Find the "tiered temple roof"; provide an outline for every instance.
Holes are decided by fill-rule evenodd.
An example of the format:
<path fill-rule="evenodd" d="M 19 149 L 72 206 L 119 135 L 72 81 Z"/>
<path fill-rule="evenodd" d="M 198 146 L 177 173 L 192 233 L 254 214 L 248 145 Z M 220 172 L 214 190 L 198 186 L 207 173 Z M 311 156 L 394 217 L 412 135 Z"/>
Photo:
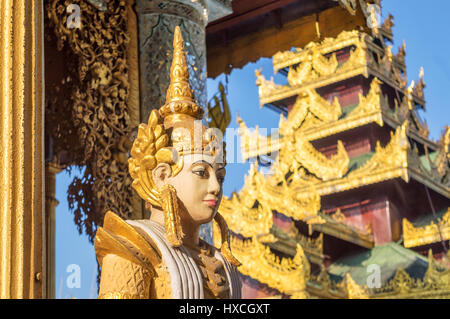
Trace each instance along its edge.
<path fill-rule="evenodd" d="M 256 162 L 252 165 L 242 190 L 223 200 L 220 209 L 232 232 L 232 244 L 237 256 L 246 259 L 250 256 L 252 268 L 239 268 L 242 274 L 278 291 L 283 296 L 297 297 L 302 296 L 331 298 L 450 297 L 449 270 L 439 266 L 431 254 L 428 259 L 419 254 L 430 245 L 450 239 L 449 228 L 450 183 L 449 128 L 445 131 L 439 144 L 428 138 L 428 127 L 418 114 L 418 109 L 425 109 L 423 69 L 417 82 L 406 83 L 405 44 L 394 55 L 388 41 L 392 41 L 392 15 L 379 27 L 371 34 L 358 31 L 344 31 L 335 38 L 327 38 L 320 42 L 312 42 L 303 48 L 277 53 L 273 58 L 274 71 L 286 75 L 287 84 L 277 84 L 264 78 L 260 70 L 255 71 L 261 104 L 281 112 L 278 132 L 269 136 L 261 135 L 258 129 L 252 131 L 239 118 L 242 154 L 244 160 L 269 155 L 277 157 L 267 174 L 260 173 Z M 390 270 L 384 273 L 379 288 L 369 289 L 363 279 L 367 277 L 366 268 L 371 262 Z M 427 209 L 432 206 L 428 215 L 416 209 Z M 336 255 L 335 251 L 348 252 L 347 256 Z M 293 288 L 292 282 L 298 283 L 298 291 Z M 446 250 L 440 254 L 445 259 Z"/>

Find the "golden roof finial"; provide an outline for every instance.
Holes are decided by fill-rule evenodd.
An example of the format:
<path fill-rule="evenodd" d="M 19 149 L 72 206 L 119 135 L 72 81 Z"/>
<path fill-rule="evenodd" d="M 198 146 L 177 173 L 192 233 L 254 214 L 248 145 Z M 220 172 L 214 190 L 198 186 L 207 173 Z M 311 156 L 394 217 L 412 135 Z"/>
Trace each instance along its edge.
<path fill-rule="evenodd" d="M 170 70 L 170 82 L 166 96 L 166 102 L 164 106 L 162 106 L 159 112 L 164 117 L 170 114 L 183 114 L 191 116 L 198 119 L 202 118 L 204 112 L 202 108 L 198 106 L 194 98 L 193 92 L 189 83 L 189 72 L 184 49 L 183 47 L 184 43 L 179 26 L 175 26 L 173 46 L 174 47 L 172 64 Z"/>

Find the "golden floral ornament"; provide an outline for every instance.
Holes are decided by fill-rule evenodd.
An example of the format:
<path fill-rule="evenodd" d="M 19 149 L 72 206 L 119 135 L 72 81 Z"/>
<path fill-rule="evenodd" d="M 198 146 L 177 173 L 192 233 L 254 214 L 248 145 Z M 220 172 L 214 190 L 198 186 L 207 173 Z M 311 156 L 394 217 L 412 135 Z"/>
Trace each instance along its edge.
<path fill-rule="evenodd" d="M 39 2 L 44 8 L 45 37 L 48 45 L 59 51 L 58 56 L 67 60 L 64 69 L 58 70 L 55 85 L 45 85 L 50 91 L 46 93 L 46 130 L 52 136 L 54 153 L 67 152 L 64 160 L 68 166 L 74 165 L 82 166 L 88 163 L 82 177 L 73 179 L 68 191 L 69 206 L 73 207 L 76 224 L 88 234 L 90 241 L 94 239 L 96 226 L 101 225 L 106 210 L 112 210 L 125 219 L 138 218 L 141 212 L 139 199 L 133 195 L 131 186 L 132 180 L 127 171 L 127 154 L 131 146 L 127 145 L 135 127 L 139 122 L 139 108 L 137 95 L 139 88 L 137 81 L 137 52 L 133 50 L 135 43 L 134 20 L 130 1 L 109 1 L 107 12 L 100 12 L 86 0 L 49 0 Z M 69 3 L 77 5 L 82 13 L 81 28 L 71 28 L 71 23 L 67 23 L 68 15 L 64 14 Z M 61 108 L 67 111 L 62 115 Z"/>

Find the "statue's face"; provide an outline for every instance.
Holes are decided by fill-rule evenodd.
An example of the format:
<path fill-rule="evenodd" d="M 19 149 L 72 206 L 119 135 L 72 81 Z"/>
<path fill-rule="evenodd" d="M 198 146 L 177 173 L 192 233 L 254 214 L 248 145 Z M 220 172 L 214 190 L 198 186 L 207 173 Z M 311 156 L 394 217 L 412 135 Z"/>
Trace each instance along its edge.
<path fill-rule="evenodd" d="M 172 185 L 177 190 L 177 195 L 184 205 L 189 216 L 179 216 L 182 218 L 190 218 L 193 223 L 198 225 L 206 223 L 211 221 L 216 213 L 222 198 L 223 191 L 222 187 L 226 172 L 224 164 L 220 163 L 216 163 L 215 158 L 211 156 L 198 154 L 183 155 L 184 167 L 177 175 L 167 178 L 166 182 Z"/>

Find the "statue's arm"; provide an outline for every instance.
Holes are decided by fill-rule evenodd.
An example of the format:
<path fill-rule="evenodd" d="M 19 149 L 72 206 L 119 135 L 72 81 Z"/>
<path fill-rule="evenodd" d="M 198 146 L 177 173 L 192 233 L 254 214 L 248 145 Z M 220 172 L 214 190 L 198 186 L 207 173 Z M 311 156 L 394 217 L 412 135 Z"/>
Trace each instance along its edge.
<path fill-rule="evenodd" d="M 108 254 L 103 258 L 102 269 L 99 293 L 99 299 L 149 299 L 150 287 L 153 279 L 151 270 L 144 266 L 131 261 L 123 257 L 113 254 Z"/>
<path fill-rule="evenodd" d="M 160 251 L 146 239 L 134 228 L 113 213 L 106 214 L 103 227 L 98 228 L 95 239 L 95 249 L 98 261 L 101 268 L 101 275 L 99 295 L 99 299 L 141 299 L 150 297 L 150 289 L 155 277 L 155 268 L 161 263 Z"/>

